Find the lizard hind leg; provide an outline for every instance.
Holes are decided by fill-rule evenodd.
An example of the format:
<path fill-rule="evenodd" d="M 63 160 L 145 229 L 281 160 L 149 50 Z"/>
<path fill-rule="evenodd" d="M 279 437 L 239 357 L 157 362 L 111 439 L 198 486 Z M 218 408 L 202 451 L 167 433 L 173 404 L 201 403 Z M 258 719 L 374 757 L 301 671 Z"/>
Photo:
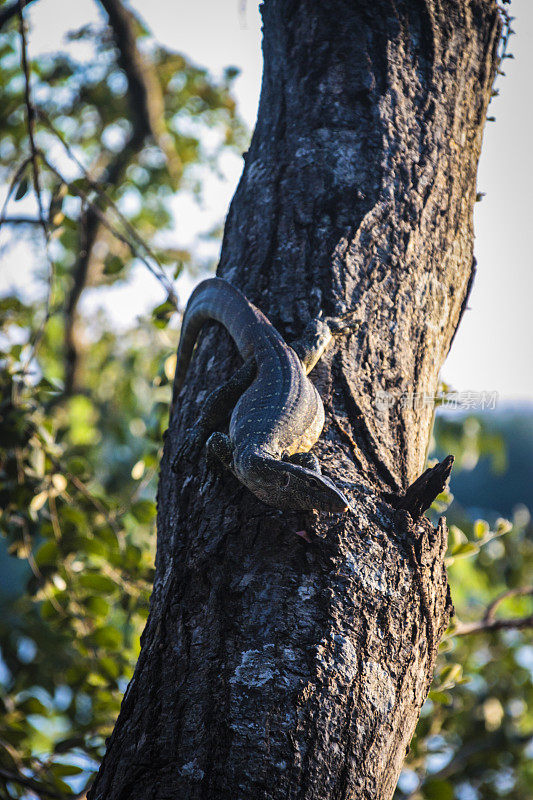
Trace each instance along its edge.
<path fill-rule="evenodd" d="M 210 393 L 204 402 L 195 425 L 190 428 L 181 447 L 174 458 L 172 468 L 174 472 L 178 472 L 179 464 L 183 461 L 192 461 L 198 454 L 216 427 L 225 425 L 229 419 L 235 405 L 240 397 L 253 381 L 256 373 L 255 359 L 249 359 L 227 382 Z"/>

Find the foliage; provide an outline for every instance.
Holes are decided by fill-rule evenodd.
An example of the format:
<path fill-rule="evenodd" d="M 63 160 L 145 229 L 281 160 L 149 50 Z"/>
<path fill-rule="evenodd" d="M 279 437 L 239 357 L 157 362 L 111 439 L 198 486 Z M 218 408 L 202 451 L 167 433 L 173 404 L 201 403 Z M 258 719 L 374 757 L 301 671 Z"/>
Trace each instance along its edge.
<path fill-rule="evenodd" d="M 193 254 L 167 245 L 161 233 L 174 227 L 171 200 L 177 190 L 200 195 L 205 174 L 218 169 L 219 157 L 230 148 L 240 151 L 245 135 L 229 88 L 235 69 L 218 81 L 182 56 L 155 45 L 138 19 L 133 21 L 140 50 L 157 77 L 164 100 L 164 150 L 151 134 L 128 149 L 132 125 L 126 78 L 109 27 L 85 27 L 69 37 L 93 55 L 77 60 L 71 52 L 36 57 L 31 66 L 31 97 L 36 109 L 34 137 L 38 153 L 38 171 L 50 262 L 43 265 L 43 233 L 40 225 L 15 223 L 18 217 L 40 217 L 31 192 L 34 181 L 17 19 L 0 33 L 0 82 L 4 112 L 0 126 L 0 179 L 12 189 L 2 233 L 8 232 L 3 255 L 23 237 L 33 246 L 39 261 L 27 275 L 27 287 L 0 298 L 0 530 L 4 538 L 0 543 L 0 796 L 13 799 L 35 793 L 41 797 L 70 796 L 82 790 L 99 762 L 139 651 L 139 638 L 146 619 L 153 576 L 156 472 L 168 413 L 177 331 L 168 326 L 175 309 L 171 297 L 154 309 L 150 319 L 131 321 L 131 330 L 119 332 L 102 312 L 77 318 L 77 336 L 91 345 L 80 351 L 83 379 L 76 392 L 64 393 L 66 316 L 90 209 L 97 208 L 108 226 L 100 224 L 89 275 L 79 290 L 126 281 L 139 255 L 168 287 L 183 268 L 193 270 Z M 124 158 L 115 183 L 100 184 L 120 158 Z M 195 269 L 211 266 L 195 257 Z"/>
<path fill-rule="evenodd" d="M 468 635 L 457 635 L 461 627 L 473 620 L 482 622 L 488 605 L 505 592 L 533 587 L 533 531 L 527 506 L 516 505 L 511 523 L 498 517 L 493 510 L 485 508 L 486 519 L 479 519 L 480 507 L 466 508 L 454 501 L 446 511 L 450 532 L 448 558 L 450 586 L 456 614 L 441 645 L 435 677 L 416 732 L 396 796 L 399 800 L 408 797 L 412 800 L 493 800 L 506 797 L 521 800 L 530 799 L 533 776 L 533 649 L 531 645 L 531 628 L 482 631 Z M 498 420 L 471 415 L 460 418 L 438 416 L 434 433 L 437 456 L 453 451 L 457 461 L 471 469 L 478 464 L 486 469 L 490 463 L 497 474 L 507 469 L 515 475 L 528 466 L 522 463 L 506 463 L 506 443 L 497 435 Z M 511 620 L 532 616 L 533 610 L 532 595 L 517 594 L 504 599 L 494 613 L 495 617 Z M 435 511 L 439 515 L 454 498 L 449 492 L 437 500 Z M 472 506 L 483 494 L 483 487 L 476 489 L 470 481 Z M 531 423 L 531 413 L 524 412 L 524 424 Z M 460 485 L 462 477 L 460 471 L 454 482 Z M 483 481 L 485 471 L 478 470 Z M 520 436 L 518 424 L 514 431 Z"/>

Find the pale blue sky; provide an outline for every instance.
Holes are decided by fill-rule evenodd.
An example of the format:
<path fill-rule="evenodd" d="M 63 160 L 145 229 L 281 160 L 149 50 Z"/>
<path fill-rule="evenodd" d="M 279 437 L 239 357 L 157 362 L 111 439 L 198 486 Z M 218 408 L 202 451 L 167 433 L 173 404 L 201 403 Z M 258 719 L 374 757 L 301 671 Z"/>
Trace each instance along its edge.
<path fill-rule="evenodd" d="M 476 254 L 479 270 L 469 304 L 442 376 L 459 391 L 497 391 L 502 399 L 533 400 L 533 384 L 531 319 L 533 315 L 533 269 L 530 239 L 533 227 L 531 194 L 533 179 L 532 117 L 533 33 L 533 0 L 512 0 L 511 11 L 516 18 L 510 50 L 516 57 L 503 63 L 506 76 L 499 79 L 500 97 L 492 102 L 490 112 L 498 121 L 487 124 L 477 188 L 487 195 L 476 207 Z M 241 113 L 252 128 L 255 119 L 261 77 L 260 23 L 257 2 L 236 0 L 136 0 L 131 4 L 142 14 L 156 38 L 219 75 L 226 65 L 236 65 L 243 71 L 234 86 Z M 225 213 L 242 169 L 242 160 L 229 156 L 225 161 L 226 181 L 209 180 L 204 208 L 199 209 L 187 195 L 176 201 L 176 240 L 188 244 L 198 231 L 207 229 Z M 67 3 L 63 0 L 39 0 L 31 10 L 31 51 L 49 51 L 60 48 L 64 33 L 96 17 L 96 4 L 90 0 Z M 121 324 L 128 324 L 161 293 L 151 277 L 138 269 L 131 286 L 114 289 L 104 302 Z M 14 263 L 4 265 L 2 284 L 15 282 L 20 271 Z M 103 293 L 97 291 L 85 299 L 86 306 L 93 307 L 102 303 Z M 192 284 L 185 278 L 178 284 L 184 302 Z"/>

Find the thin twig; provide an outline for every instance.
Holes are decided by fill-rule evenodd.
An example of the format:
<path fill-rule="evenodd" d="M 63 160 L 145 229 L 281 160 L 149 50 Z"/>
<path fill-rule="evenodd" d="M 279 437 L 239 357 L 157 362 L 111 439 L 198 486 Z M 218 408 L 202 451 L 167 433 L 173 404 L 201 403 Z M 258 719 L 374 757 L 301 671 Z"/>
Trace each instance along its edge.
<path fill-rule="evenodd" d="M 41 222 L 40 219 L 34 217 L 18 216 L 12 216 L 10 217 L 6 217 L 2 220 L 3 224 L 20 225 L 36 225 L 41 226 Z"/>
<path fill-rule="evenodd" d="M 6 219 L 6 214 L 8 205 L 12 195 L 18 183 L 26 168 L 31 161 L 31 156 L 27 156 L 16 169 L 10 182 L 5 200 L 4 201 L 0 214 L 0 228 Z M 39 219 L 37 224 L 41 224 Z"/>
<path fill-rule="evenodd" d="M 482 620 L 477 622 L 467 623 L 457 622 L 452 634 L 459 636 L 487 632 L 491 632 L 501 630 L 518 630 L 533 627 L 533 615 L 520 618 L 512 618 L 496 619 L 487 622 Z"/>
<path fill-rule="evenodd" d="M 6 780 L 18 784 L 27 788 L 39 797 L 44 797 L 53 798 L 56 800 L 66 800 L 66 795 L 58 793 L 54 789 L 48 788 L 41 783 L 19 773 L 14 773 L 0 766 L 0 776 Z"/>
<path fill-rule="evenodd" d="M 533 627 L 533 614 L 522 617 L 506 618 L 494 618 L 495 611 L 502 602 L 511 597 L 533 595 L 533 586 L 526 586 L 507 590 L 494 599 L 487 607 L 482 618 L 477 621 L 465 623 L 457 620 L 451 632 L 451 636 L 458 636 L 484 632 L 503 630 L 520 629 Z"/>
<path fill-rule="evenodd" d="M 445 766 L 436 772 L 429 774 L 425 773 L 419 776 L 420 782 L 417 787 L 403 798 L 403 800 L 413 800 L 419 793 L 424 784 L 424 779 L 431 780 L 444 780 L 458 773 L 463 768 L 474 758 L 487 751 L 494 750 L 499 752 L 505 749 L 505 746 L 511 743 L 520 746 L 527 746 L 532 738 L 532 733 L 514 737 L 504 737 L 500 731 L 490 736 L 488 736 L 472 743 L 463 744 L 461 748 Z"/>
<path fill-rule="evenodd" d="M 484 621 L 493 621 L 495 611 L 500 604 L 505 600 L 511 597 L 533 595 L 533 586 L 526 586 L 524 587 L 519 587 L 507 590 L 496 598 L 488 605 L 483 618 Z"/>
<path fill-rule="evenodd" d="M 13 18 L 18 15 L 19 9 L 19 2 L 20 1 L 16 0 L 9 5 L 7 5 L 0 10 L 0 30 Z M 33 0 L 26 0 L 26 6 L 35 1 Z"/>
<path fill-rule="evenodd" d="M 55 470 L 64 474 L 67 480 L 74 485 L 77 490 L 89 501 L 96 511 L 102 515 L 117 537 L 120 551 L 123 552 L 124 548 L 124 534 L 116 519 L 116 515 L 112 515 L 98 498 L 92 494 L 90 490 L 81 479 L 69 472 L 63 472 L 63 468 L 59 460 L 49 454 L 48 455 Z"/>
<path fill-rule="evenodd" d="M 21 44 L 21 60 L 25 83 L 25 102 L 27 118 L 27 127 L 30 146 L 34 191 L 38 207 L 40 222 L 46 239 L 48 239 L 48 227 L 43 208 L 41 194 L 40 176 L 38 165 L 38 153 L 35 141 L 35 111 L 31 96 L 30 72 L 27 54 L 27 44 L 23 11 L 26 4 L 26 0 L 19 0 L 18 8 L 19 20 L 19 29 Z"/>
<path fill-rule="evenodd" d="M 27 120 L 27 127 L 30 146 L 30 161 L 32 168 L 33 186 L 38 208 L 39 223 L 42 229 L 45 241 L 45 251 L 49 269 L 48 286 L 44 318 L 32 337 L 27 357 L 22 367 L 22 376 L 26 376 L 44 334 L 45 329 L 52 313 L 54 285 L 54 265 L 49 250 L 49 229 L 42 202 L 41 187 L 38 159 L 39 153 L 35 141 L 35 120 L 36 116 L 31 94 L 30 68 L 27 53 L 27 45 L 24 16 L 23 11 L 27 0 L 19 0 L 18 8 L 19 16 L 19 29 L 21 44 L 21 60 L 25 84 L 25 101 Z"/>
<path fill-rule="evenodd" d="M 129 248 L 132 254 L 141 261 L 156 279 L 163 285 L 167 292 L 168 299 L 177 310 L 180 310 L 173 286 L 164 273 L 159 273 L 147 259 L 139 250 L 137 246 L 114 226 L 107 218 L 105 214 L 93 200 L 91 200 L 89 194 L 78 186 L 74 186 L 67 181 L 56 167 L 50 163 L 46 157 L 42 156 L 44 162 L 51 172 L 69 187 L 74 194 L 83 199 L 95 214 L 104 227 Z"/>
<path fill-rule="evenodd" d="M 38 108 L 37 112 L 41 119 L 60 142 L 69 158 L 73 161 L 80 170 L 90 186 L 107 204 L 115 213 L 129 235 L 133 238 L 137 245 L 143 249 L 146 255 L 152 259 L 157 265 L 160 271 L 160 277 L 158 278 L 166 290 L 170 298 L 175 301 L 176 307 L 178 306 L 173 287 L 167 277 L 163 267 L 155 252 L 153 250 L 139 234 L 120 210 L 116 204 L 105 190 L 101 183 L 94 179 L 83 164 L 74 153 L 62 134 L 56 127 L 45 112 Z"/>

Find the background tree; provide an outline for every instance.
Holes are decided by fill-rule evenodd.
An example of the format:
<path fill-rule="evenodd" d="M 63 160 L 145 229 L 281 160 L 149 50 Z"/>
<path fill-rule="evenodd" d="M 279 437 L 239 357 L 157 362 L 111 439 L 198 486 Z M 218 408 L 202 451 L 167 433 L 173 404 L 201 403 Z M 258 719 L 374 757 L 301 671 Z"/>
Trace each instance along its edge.
<path fill-rule="evenodd" d="M 72 293 L 83 233 L 93 212 L 102 242 L 86 283 L 124 280 L 138 255 L 162 277 L 174 275 L 177 256 L 187 269 L 192 262 L 188 253 L 163 253 L 159 230 L 172 223 L 169 202 L 173 188 L 152 130 L 117 184 L 105 186 L 106 193 L 136 226 L 133 232 L 104 196 L 101 182 L 116 153 L 99 142 L 128 143 L 135 124 L 127 105 L 131 90 L 117 66 L 116 33 L 100 29 L 81 33 L 98 49 L 101 87 L 96 91 L 98 71 L 60 56 L 53 63 L 70 63 L 71 72 L 60 80 L 61 88 L 77 93 L 70 106 L 53 106 L 69 94 L 50 89 L 51 59 L 32 63 L 34 104 L 37 108 L 35 138 L 47 161 L 63 174 L 68 166 L 50 122 L 89 173 L 69 171 L 65 182 L 39 161 L 45 222 L 52 233 L 50 246 L 54 267 L 52 304 L 38 297 L 6 297 L 3 301 L 3 374 L 0 489 L 1 525 L 23 569 L 17 575 L 4 558 L 1 642 L 4 714 L 0 736 L 0 788 L 11 798 L 34 792 L 39 796 L 66 796 L 83 789 L 102 756 L 104 738 L 111 730 L 120 696 L 138 652 L 138 637 L 145 618 L 151 580 L 150 534 L 153 522 L 154 473 L 167 410 L 175 335 L 167 326 L 172 303 L 156 308 L 153 318 L 118 336 L 109 319 L 83 320 L 76 304 L 76 325 L 91 345 L 76 351 L 75 395 L 65 396 L 65 298 Z M 457 797 L 528 797 L 531 764 L 527 748 L 532 724 L 527 710 L 531 681 L 523 632 L 514 630 L 446 638 L 433 693 L 426 704 L 398 796 Z M 507 587 L 524 588 L 530 580 L 531 551 L 525 509 L 515 515 L 513 532 L 500 539 L 506 527 L 491 513 L 486 525 L 460 509 L 455 513 L 450 571 L 454 601 L 461 620 L 481 619 L 484 606 Z M 239 146 L 241 133 L 227 90 L 182 59 L 155 48 L 138 22 L 130 21 L 139 36 L 163 86 L 167 125 L 174 134 L 174 149 L 191 149 L 177 188 L 196 182 L 195 158 L 215 163 L 202 144 L 201 125 L 225 131 L 218 139 Z M 13 111 L 1 129 L 0 153 L 11 176 L 30 154 L 16 16 L 4 30 L 0 66 Z M 469 419 L 436 430 L 445 450 L 469 462 L 488 448 L 501 459 L 497 441 Z M 312 559 L 307 546 L 292 537 L 287 519 L 282 534 L 268 517 L 261 523 L 271 540 L 252 553 L 260 565 L 267 548 L 279 567 L 289 546 L 298 558 Z M 31 169 L 14 180 L 9 230 L 27 230 L 43 260 L 35 222 L 25 223 Z M 528 616 L 527 596 L 509 597 L 498 613 Z M 289 336 L 298 330 L 291 311 L 278 323 Z M 68 118 L 100 120 L 96 130 L 69 123 Z M 160 271 L 152 255 L 174 262 Z M 33 346 L 43 319 L 48 319 L 36 351 Z M 354 444 L 362 433 L 347 427 Z M 132 208 L 131 198 L 143 194 L 143 201 Z M 116 119 L 124 137 L 116 140 Z M 436 502 L 441 512 L 448 497 Z M 149 155 L 149 178 L 143 173 Z M 109 224 L 120 238 L 110 237 Z"/>
<path fill-rule="evenodd" d="M 8 202 L 2 212 L 5 260 L 24 234 L 37 253 L 37 270 L 25 296 L 8 295 L 1 300 L 2 330 L 0 500 L 2 533 L 7 536 L 10 553 L 21 558 L 21 570 L 5 563 L 1 630 L 4 695 L 0 726 L 0 793 L 19 798 L 32 787 L 43 797 L 74 791 L 65 780 L 80 774 L 76 789 L 96 767 L 138 652 L 138 639 L 146 616 L 153 563 L 154 482 L 167 415 L 177 332 L 166 327 L 175 307 L 172 281 L 190 261 L 191 253 L 173 246 L 170 200 L 176 190 L 186 190 L 201 198 L 202 174 L 218 169 L 220 154 L 229 148 L 243 149 L 243 132 L 229 88 L 235 69 L 218 82 L 179 54 L 166 51 L 152 40 L 144 24 L 120 3 L 104 2 L 102 24 L 69 34 L 69 41 L 84 47 L 34 59 L 24 75 L 18 4 L 4 8 L 0 56 L 3 118 L 1 132 L 2 179 L 8 182 Z M 120 285 L 139 264 L 151 269 L 163 284 L 163 299 L 150 318 L 132 323 L 131 330 L 120 333 L 102 313 L 88 318 L 78 310 L 87 287 Z M 27 117 L 31 118 L 40 203 L 32 198 L 33 165 Z M 194 268 L 210 268 L 197 254 Z"/>

